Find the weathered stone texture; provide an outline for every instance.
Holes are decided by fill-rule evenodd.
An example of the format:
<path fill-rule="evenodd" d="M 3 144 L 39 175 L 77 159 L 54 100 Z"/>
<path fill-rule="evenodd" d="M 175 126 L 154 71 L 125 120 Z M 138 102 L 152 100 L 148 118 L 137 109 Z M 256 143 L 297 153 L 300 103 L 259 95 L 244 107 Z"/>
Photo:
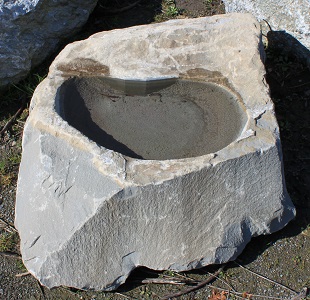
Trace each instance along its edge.
<path fill-rule="evenodd" d="M 11 83 L 15 83 L 24 78 L 33 66 L 37 66 L 55 50 L 60 40 L 68 38 L 75 32 L 85 23 L 98 0 L 90 0 L 82 1 L 78 0 L 68 1 L 38 0 L 6 1 L 1 0 L 0 6 L 0 89 Z"/>
<path fill-rule="evenodd" d="M 226 12 L 230 13 L 233 12 L 246 12 L 251 13 L 260 21 L 266 20 L 271 26 L 273 30 L 284 30 L 291 34 L 310 50 L 310 0 L 283 0 L 279 1 L 269 0 L 223 0 Z"/>
<path fill-rule="evenodd" d="M 15 224 L 21 236 L 21 250 L 24 262 L 29 271 L 48 287 L 63 285 L 86 289 L 111 290 L 121 285 L 136 266 L 146 266 L 153 269 L 188 270 L 235 259 L 253 236 L 270 233 L 283 228 L 294 216 L 295 210 L 286 190 L 282 168 L 282 160 L 278 126 L 274 114 L 274 109 L 264 77 L 265 72 L 261 59 L 263 53 L 258 22 L 250 14 L 228 14 L 206 18 L 182 20 L 99 33 L 86 40 L 68 45 L 52 64 L 49 75 L 37 88 L 31 103 L 31 112 L 26 124 L 23 141 L 23 152 L 18 183 Z M 179 159 L 153 160 L 134 159 L 98 145 L 67 123 L 62 116 L 63 94 L 60 87 L 72 77 L 107 77 L 144 80 L 168 78 L 180 78 L 220 84 L 241 98 L 247 119 L 239 137 L 221 150 L 196 157 Z"/>

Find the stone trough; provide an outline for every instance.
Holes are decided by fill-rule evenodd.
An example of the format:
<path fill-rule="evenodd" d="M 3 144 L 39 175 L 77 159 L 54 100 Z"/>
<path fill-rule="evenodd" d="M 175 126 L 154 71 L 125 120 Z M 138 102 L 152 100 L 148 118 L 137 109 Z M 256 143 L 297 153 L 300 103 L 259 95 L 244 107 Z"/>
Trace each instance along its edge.
<path fill-rule="evenodd" d="M 295 216 L 295 209 L 285 189 L 279 132 L 267 85 L 264 80 L 263 51 L 258 23 L 252 16 L 245 14 L 228 14 L 206 18 L 181 20 L 98 33 L 86 40 L 68 45 L 53 62 L 47 78 L 37 87 L 31 103 L 31 111 L 24 130 L 22 159 L 18 183 L 15 224 L 21 236 L 21 250 L 25 266 L 40 282 L 48 287 L 64 285 L 82 289 L 113 290 L 123 283 L 134 268 L 142 266 L 158 270 L 168 269 L 182 271 L 225 262 L 236 258 L 253 236 L 271 233 L 284 227 Z"/>
<path fill-rule="evenodd" d="M 100 78 L 76 78 L 68 81 L 60 88 L 61 98 L 59 102 L 59 114 L 72 126 L 96 143 L 106 148 L 133 158 L 152 160 L 162 160 L 194 157 L 216 152 L 227 146 L 238 138 L 247 121 L 245 107 L 235 94 L 217 84 L 201 81 L 165 79 L 146 81 L 136 81 L 108 79 Z"/>

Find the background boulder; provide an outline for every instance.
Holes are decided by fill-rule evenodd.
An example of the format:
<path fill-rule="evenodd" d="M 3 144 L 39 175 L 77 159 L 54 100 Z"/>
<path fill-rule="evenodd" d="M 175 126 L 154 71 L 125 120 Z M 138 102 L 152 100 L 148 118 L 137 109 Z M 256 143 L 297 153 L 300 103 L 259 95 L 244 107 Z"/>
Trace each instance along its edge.
<path fill-rule="evenodd" d="M 309 36 L 310 28 L 310 0 L 284 0 L 280 1 L 268 0 L 223 0 L 225 7 L 226 13 L 235 12 L 248 12 L 253 14 L 259 21 L 266 20 L 271 26 L 273 30 L 285 30 L 301 42 L 305 46 L 310 50 L 310 40 Z"/>
<path fill-rule="evenodd" d="M 75 32 L 85 23 L 96 4 L 98 0 L 87 0 L 83 1 L 77 0 L 68 1 L 38 0 L 26 0 L 16 1 L 0 1 L 0 89 L 11 83 L 15 83 L 24 78 L 32 68 L 38 65 L 55 50 L 60 40 L 68 38 Z"/>

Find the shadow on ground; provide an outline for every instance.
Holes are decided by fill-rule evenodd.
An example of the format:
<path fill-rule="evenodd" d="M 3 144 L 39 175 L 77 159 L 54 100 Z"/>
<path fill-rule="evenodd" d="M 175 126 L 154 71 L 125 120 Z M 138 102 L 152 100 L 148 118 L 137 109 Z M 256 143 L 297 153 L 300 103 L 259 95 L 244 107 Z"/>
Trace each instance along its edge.
<path fill-rule="evenodd" d="M 285 176 L 288 191 L 297 209 L 297 217 L 293 223 L 298 224 L 301 228 L 307 226 L 310 221 L 310 162 L 309 158 L 310 148 L 310 120 L 309 116 L 310 94 L 310 52 L 294 38 L 285 32 L 271 32 L 268 38 L 269 46 L 267 51 L 266 68 L 266 79 L 269 85 L 271 96 L 275 104 L 276 116 L 280 127 L 283 155 Z"/>

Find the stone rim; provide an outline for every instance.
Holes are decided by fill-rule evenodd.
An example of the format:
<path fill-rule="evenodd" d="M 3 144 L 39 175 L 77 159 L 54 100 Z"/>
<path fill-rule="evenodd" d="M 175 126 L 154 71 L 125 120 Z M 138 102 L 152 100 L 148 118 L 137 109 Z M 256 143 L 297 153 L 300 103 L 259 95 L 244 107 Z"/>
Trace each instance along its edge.
<path fill-rule="evenodd" d="M 126 40 L 123 30 L 114 30 L 110 32 L 104 32 L 93 35 L 87 40 L 69 45 L 60 53 L 51 66 L 48 77 L 39 87 L 33 97 L 31 105 L 34 109 L 28 122 L 43 129 L 48 133 L 64 139 L 74 147 L 82 149 L 92 155 L 94 166 L 102 173 L 119 181 L 121 185 L 125 186 L 129 184 L 146 185 L 158 181 L 163 181 L 208 167 L 241 156 L 255 152 L 260 148 L 262 152 L 274 146 L 279 137 L 279 131 L 273 111 L 273 105 L 268 94 L 268 86 L 263 78 L 264 68 L 261 62 L 256 69 L 250 68 L 251 74 L 226 72 L 226 65 L 222 63 L 221 57 L 216 58 L 216 65 L 209 65 L 207 48 L 205 59 L 202 63 L 197 63 L 181 65 L 173 60 L 164 69 L 156 68 L 150 72 L 144 72 L 137 74 L 137 79 L 172 78 L 180 78 L 197 80 L 213 80 L 213 82 L 224 86 L 231 90 L 242 99 L 248 119 L 241 135 L 237 140 L 218 152 L 192 158 L 158 161 L 132 159 L 99 146 L 92 142 L 77 130 L 67 124 L 56 112 L 59 99 L 59 88 L 64 81 L 75 76 L 108 76 L 126 79 L 131 74 L 130 69 L 116 71 L 111 74 L 111 64 L 106 62 L 106 57 L 99 57 L 91 58 L 90 54 L 85 49 L 86 45 L 96 42 L 99 50 L 106 51 L 106 41 L 113 36 L 119 41 Z M 243 14 L 242 24 L 253 24 L 247 28 L 246 35 L 249 36 L 250 41 L 255 43 L 255 48 L 246 43 L 245 48 L 256 60 L 262 60 L 264 51 L 261 42 L 258 23 L 250 14 Z M 199 34 L 209 34 L 204 31 L 198 31 L 206 24 L 210 24 L 214 30 L 226 23 L 231 25 L 225 27 L 230 30 L 232 36 L 238 35 L 233 23 L 229 23 L 236 18 L 240 19 L 238 13 L 191 20 L 193 30 Z M 125 31 L 136 36 L 140 39 L 149 38 L 154 42 L 153 36 L 140 36 L 140 29 L 151 28 L 155 33 L 161 32 L 163 23 L 126 28 Z M 173 25 L 173 30 L 183 30 L 184 24 L 189 20 L 174 20 L 167 22 Z M 262 84 L 256 86 L 249 82 L 250 75 L 262 79 Z M 237 59 L 232 62 L 234 67 L 239 67 L 242 61 Z M 247 63 L 252 64 L 252 56 L 248 57 Z M 43 93 L 47 95 L 43 100 L 39 95 Z M 47 101 L 48 98 L 56 100 L 52 103 Z M 166 30 L 165 36 L 171 34 Z M 243 52 L 239 51 L 240 55 L 244 56 Z M 249 86 L 245 91 L 244 85 Z M 238 47 L 243 47 L 239 42 Z M 152 59 L 152 55 L 146 59 Z M 113 73 L 122 74 L 119 76 Z"/>

